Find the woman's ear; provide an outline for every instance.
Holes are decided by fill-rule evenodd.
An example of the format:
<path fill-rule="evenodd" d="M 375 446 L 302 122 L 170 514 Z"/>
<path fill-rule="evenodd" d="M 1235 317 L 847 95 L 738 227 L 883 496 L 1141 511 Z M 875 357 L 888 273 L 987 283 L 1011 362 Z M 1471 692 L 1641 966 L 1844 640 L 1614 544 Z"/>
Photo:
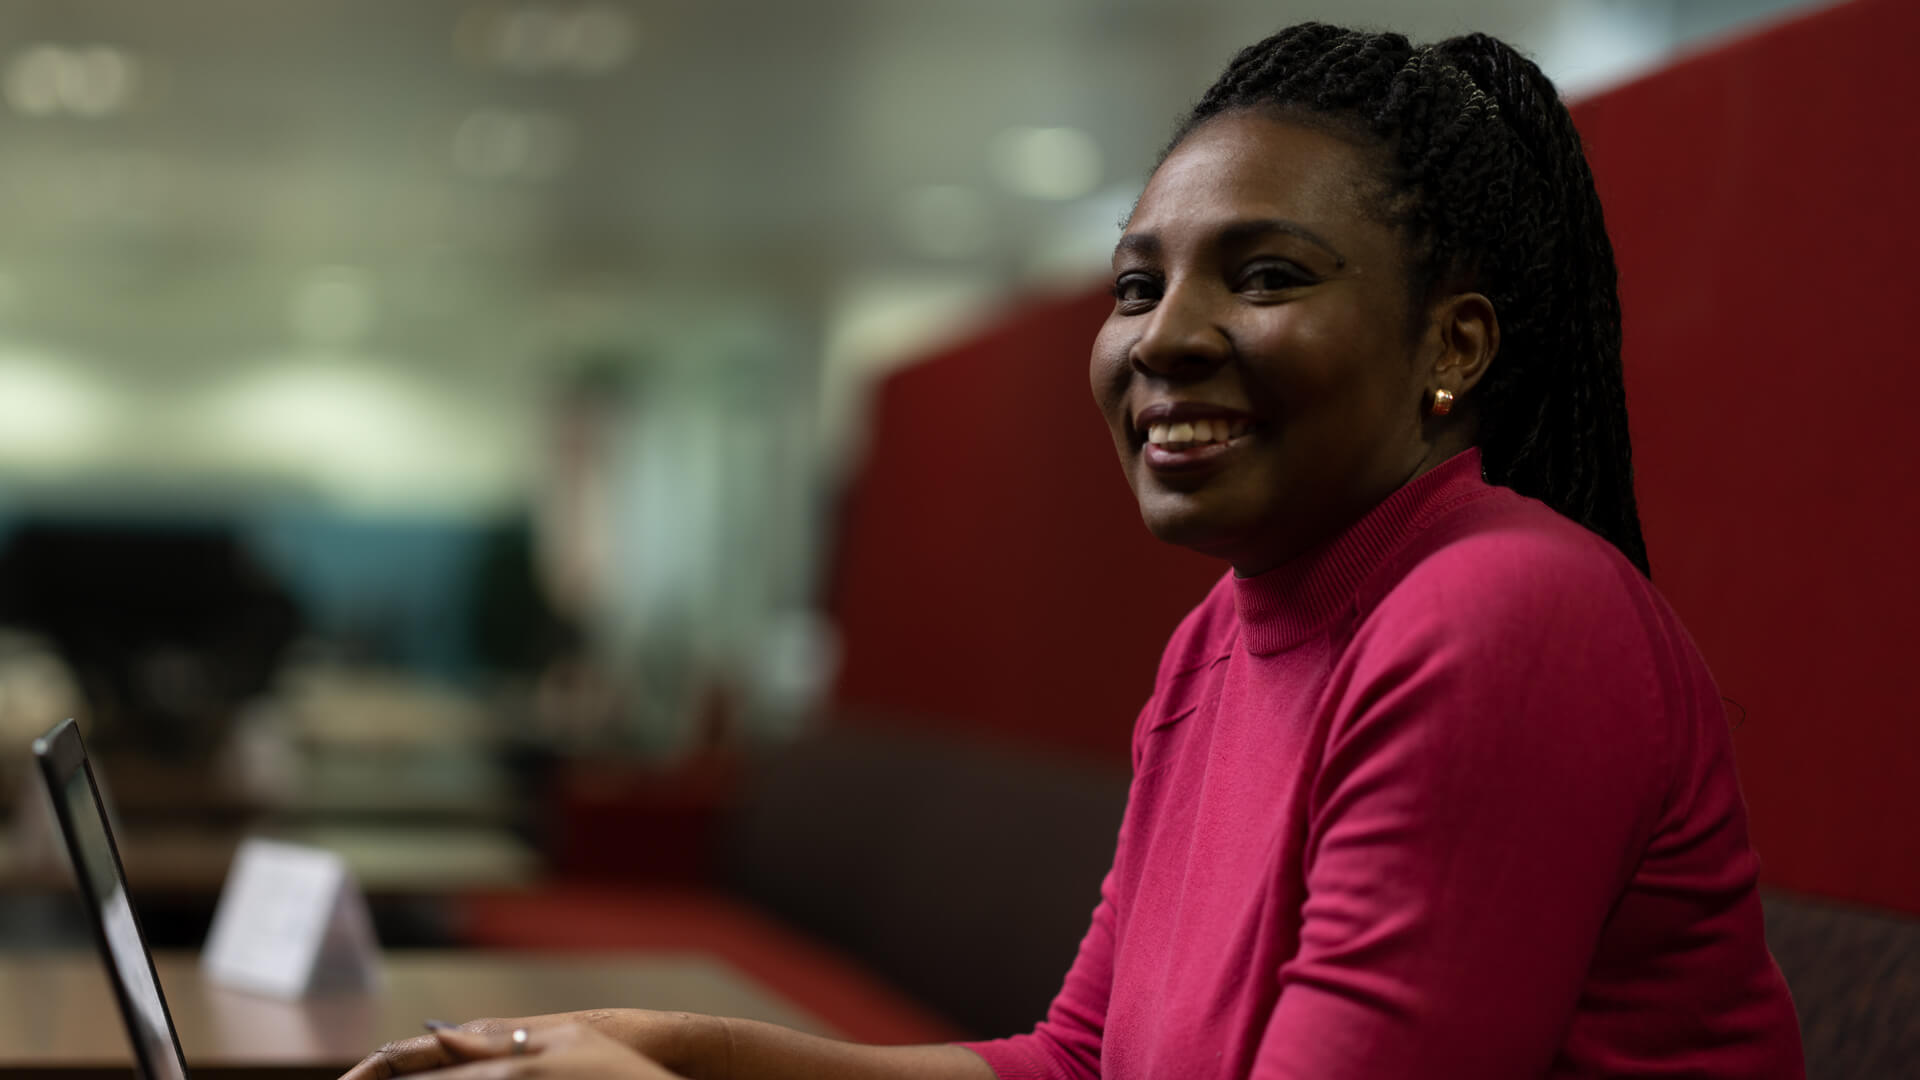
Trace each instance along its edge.
<path fill-rule="evenodd" d="M 1434 358 L 1432 377 L 1434 387 L 1448 390 L 1457 397 L 1464 396 L 1483 377 L 1499 348 L 1500 334 L 1497 314 L 1491 301 L 1481 293 L 1467 292 L 1445 297 L 1435 303 L 1430 324 L 1434 329 L 1438 353 Z"/>

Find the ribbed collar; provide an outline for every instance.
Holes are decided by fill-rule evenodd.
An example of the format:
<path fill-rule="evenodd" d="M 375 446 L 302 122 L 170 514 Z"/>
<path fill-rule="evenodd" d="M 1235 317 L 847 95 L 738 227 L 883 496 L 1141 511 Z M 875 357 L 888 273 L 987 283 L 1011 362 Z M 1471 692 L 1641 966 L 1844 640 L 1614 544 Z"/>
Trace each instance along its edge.
<path fill-rule="evenodd" d="M 1350 606 L 1367 577 L 1424 527 L 1440 509 L 1485 488 L 1479 448 L 1467 449 L 1404 485 L 1327 545 L 1254 577 L 1232 580 L 1240 629 L 1249 651 L 1266 656 L 1289 649 L 1313 637 L 1336 615 Z"/>

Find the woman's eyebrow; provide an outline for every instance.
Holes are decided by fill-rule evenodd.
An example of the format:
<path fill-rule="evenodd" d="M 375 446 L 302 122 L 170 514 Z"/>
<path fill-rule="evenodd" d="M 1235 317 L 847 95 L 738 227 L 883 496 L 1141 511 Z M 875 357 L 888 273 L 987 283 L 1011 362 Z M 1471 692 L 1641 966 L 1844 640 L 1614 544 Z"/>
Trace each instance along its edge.
<path fill-rule="evenodd" d="M 1344 269 L 1347 264 L 1347 257 L 1323 237 L 1305 226 L 1287 219 L 1274 218 L 1236 221 L 1221 227 L 1216 234 L 1216 241 L 1223 247 L 1242 246 L 1276 233 L 1295 236 L 1323 249 L 1335 259 L 1337 268 Z M 1128 254 L 1151 257 L 1159 253 L 1161 246 L 1158 236 L 1153 233 L 1129 233 L 1122 236 L 1116 245 L 1115 255 Z"/>
<path fill-rule="evenodd" d="M 1337 268 L 1344 269 L 1347 263 L 1346 257 L 1326 239 L 1307 227 L 1291 220 L 1274 218 L 1235 222 L 1222 228 L 1219 233 L 1219 240 L 1223 246 L 1240 246 L 1277 232 L 1298 237 L 1323 249 L 1335 259 Z"/>
<path fill-rule="evenodd" d="M 1160 252 L 1160 243 L 1157 235 L 1150 233 L 1128 233 L 1121 236 L 1115 247 L 1114 255 L 1128 254 L 1151 258 Z"/>

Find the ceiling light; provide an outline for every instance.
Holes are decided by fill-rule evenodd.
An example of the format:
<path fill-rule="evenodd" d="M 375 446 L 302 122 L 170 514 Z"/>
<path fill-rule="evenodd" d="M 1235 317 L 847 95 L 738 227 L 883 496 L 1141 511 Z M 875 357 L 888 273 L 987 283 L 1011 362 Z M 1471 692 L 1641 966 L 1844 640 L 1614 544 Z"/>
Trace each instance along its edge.
<path fill-rule="evenodd" d="M 605 75 L 621 67 L 630 57 L 637 34 L 633 15 L 614 4 L 600 3 L 571 6 L 534 3 L 474 8 L 464 13 L 454 28 L 455 51 L 471 60 L 527 75 L 555 73 L 589 76 Z"/>
<path fill-rule="evenodd" d="M 552 66 L 566 21 L 558 12 L 543 6 L 527 6 L 515 10 L 502 17 L 496 24 L 492 53 L 503 66 L 525 72 L 538 72 Z"/>
<path fill-rule="evenodd" d="M 3 90 L 11 108 L 28 116 L 49 116 L 61 112 L 90 117 L 101 117 L 121 111 L 130 103 L 137 81 L 137 65 L 130 55 L 119 49 L 99 45 L 73 49 L 43 43 L 21 51 L 7 64 Z"/>
<path fill-rule="evenodd" d="M 1101 179 L 1103 164 L 1100 148 L 1090 134 L 1073 127 L 1022 127 L 1009 128 L 996 136 L 991 147 L 991 162 L 995 175 L 1009 189 L 1026 197 L 1049 200 L 1075 200 L 1093 191 Z"/>
<path fill-rule="evenodd" d="M 544 179 L 559 174 L 570 162 L 575 141 L 573 125 L 563 116 L 537 111 L 484 108 L 467 115 L 455 130 L 452 146 L 453 165 L 464 172 L 477 177 L 501 179 Z"/>
<path fill-rule="evenodd" d="M 7 66 L 4 92 L 11 107 L 24 115 L 43 116 L 60 110 L 60 85 L 64 55 L 63 51 L 50 46 L 35 46 L 17 54 Z"/>
<path fill-rule="evenodd" d="M 572 68 L 581 74 L 592 75 L 607 74 L 624 64 L 631 54 L 635 35 L 633 21 L 628 13 L 608 5 L 591 5 L 573 13 L 563 33 L 566 44 L 564 51 Z"/>

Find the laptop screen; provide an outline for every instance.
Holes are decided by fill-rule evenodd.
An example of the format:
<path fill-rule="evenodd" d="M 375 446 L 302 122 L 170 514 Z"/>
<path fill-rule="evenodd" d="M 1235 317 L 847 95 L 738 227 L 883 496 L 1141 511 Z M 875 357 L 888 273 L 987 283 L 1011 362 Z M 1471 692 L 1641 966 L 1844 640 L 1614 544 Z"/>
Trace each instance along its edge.
<path fill-rule="evenodd" d="M 70 720 L 34 744 L 75 869 L 81 894 L 91 910 L 135 1047 L 135 1056 L 151 1080 L 188 1080 L 159 984 L 134 913 L 91 769 Z"/>

